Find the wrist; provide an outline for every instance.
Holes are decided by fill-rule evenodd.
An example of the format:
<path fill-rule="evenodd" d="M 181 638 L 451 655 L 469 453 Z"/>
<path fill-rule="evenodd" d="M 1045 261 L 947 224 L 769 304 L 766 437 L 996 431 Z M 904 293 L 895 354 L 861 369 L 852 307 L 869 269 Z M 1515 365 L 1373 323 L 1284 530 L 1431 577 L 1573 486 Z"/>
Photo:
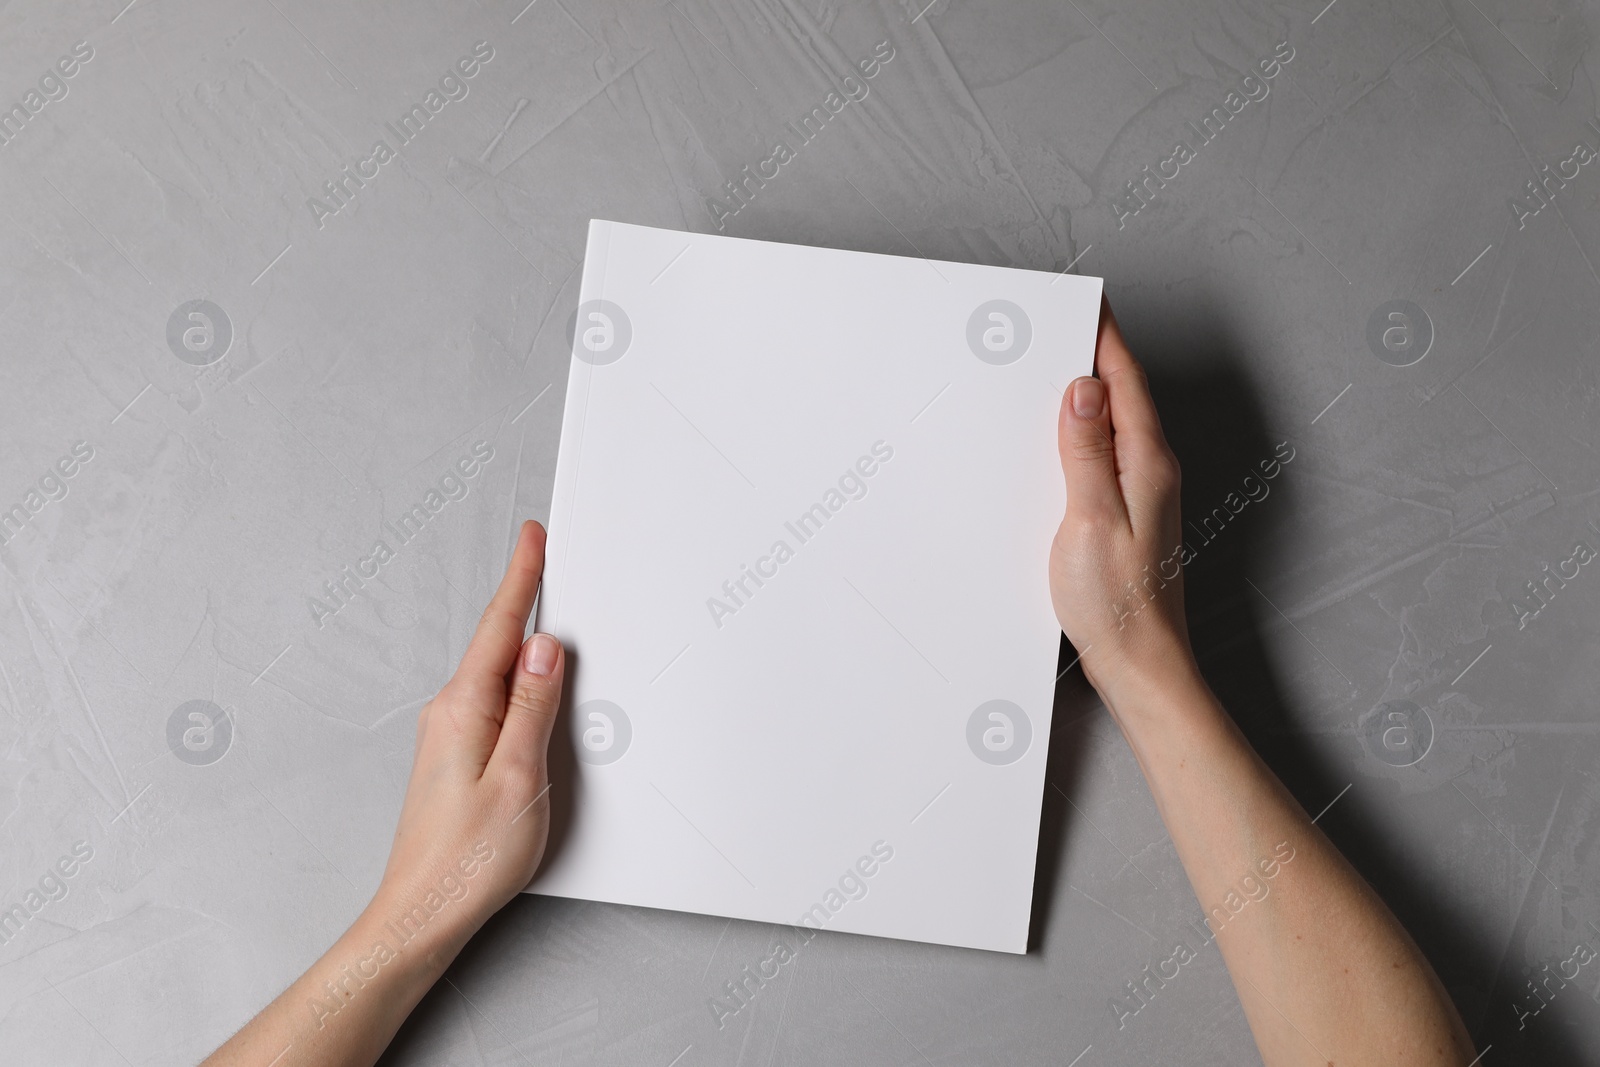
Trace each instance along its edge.
<path fill-rule="evenodd" d="M 392 909 L 382 902 L 382 890 L 322 958 L 302 976 L 294 989 L 294 1000 L 302 999 L 318 1035 L 332 1027 L 354 1027 L 371 1037 L 382 1034 L 379 1050 L 446 969 L 460 948 L 445 943 L 425 944 L 419 939 L 403 940 L 388 917 Z"/>
<path fill-rule="evenodd" d="M 426 849 L 422 855 L 391 863 L 366 911 L 407 944 L 415 942 L 425 951 L 446 950 L 456 953 L 513 894 L 502 892 L 507 873 L 499 871 L 508 862 L 487 838 L 480 838 L 469 847 Z"/>
<path fill-rule="evenodd" d="M 386 880 L 379 888 L 357 922 L 373 938 L 379 939 L 392 948 L 405 969 L 433 973 L 431 981 L 441 974 L 482 924 L 472 899 L 452 900 L 436 890 L 407 883 L 392 883 Z"/>
<path fill-rule="evenodd" d="M 1206 717 L 1220 710 L 1187 644 L 1179 641 L 1167 641 L 1158 648 L 1145 649 L 1136 654 L 1119 656 L 1115 666 L 1111 671 L 1098 670 L 1090 679 L 1124 733 L 1146 730 L 1156 726 L 1193 722 L 1196 717 Z"/>

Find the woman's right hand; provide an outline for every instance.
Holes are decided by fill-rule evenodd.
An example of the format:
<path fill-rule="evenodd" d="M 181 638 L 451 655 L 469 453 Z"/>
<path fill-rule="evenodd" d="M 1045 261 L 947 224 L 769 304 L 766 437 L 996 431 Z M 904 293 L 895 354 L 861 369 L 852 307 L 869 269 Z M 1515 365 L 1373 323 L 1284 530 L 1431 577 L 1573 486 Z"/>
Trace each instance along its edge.
<path fill-rule="evenodd" d="M 1115 715 L 1114 693 L 1139 679 L 1195 669 L 1183 612 L 1179 463 L 1165 440 L 1144 372 L 1127 348 L 1108 303 L 1103 300 L 1096 349 L 1097 377 L 1076 378 L 1064 393 L 1058 426 L 1060 454 L 1067 487 L 1066 513 L 1053 542 L 1050 559 L 1050 584 L 1053 604 L 1062 629 L 1079 653 L 1085 673 Z"/>

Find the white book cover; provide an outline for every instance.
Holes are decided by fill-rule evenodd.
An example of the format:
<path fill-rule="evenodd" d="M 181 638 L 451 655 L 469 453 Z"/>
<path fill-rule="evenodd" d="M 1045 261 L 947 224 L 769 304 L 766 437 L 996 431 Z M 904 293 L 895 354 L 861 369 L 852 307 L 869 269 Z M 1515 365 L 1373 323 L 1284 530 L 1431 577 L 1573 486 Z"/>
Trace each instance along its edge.
<path fill-rule="evenodd" d="M 531 892 L 1017 953 L 1026 952 L 1046 757 L 1061 635 L 1047 591 L 1047 555 L 1066 500 L 1055 431 L 1063 388 L 1092 368 L 1102 282 L 1086 277 L 727 238 L 597 220 L 590 223 L 573 344 L 537 623 L 568 647 L 566 725 L 552 741 L 556 832 Z"/>

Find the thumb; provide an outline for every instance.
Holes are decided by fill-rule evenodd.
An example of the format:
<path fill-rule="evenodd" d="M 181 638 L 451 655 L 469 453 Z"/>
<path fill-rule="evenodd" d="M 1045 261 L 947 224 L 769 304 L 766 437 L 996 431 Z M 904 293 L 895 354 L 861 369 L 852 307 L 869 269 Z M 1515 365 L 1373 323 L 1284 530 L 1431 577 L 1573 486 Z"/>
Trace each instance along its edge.
<path fill-rule="evenodd" d="M 559 641 L 549 634 L 537 633 L 525 642 L 512 669 L 509 682 L 506 713 L 490 764 L 499 763 L 526 770 L 543 767 L 561 696 L 565 662 L 564 651 Z"/>
<path fill-rule="evenodd" d="M 1064 394 L 1059 421 L 1058 442 L 1067 488 L 1067 517 L 1101 521 L 1120 516 L 1126 519 L 1125 507 L 1117 475 L 1110 413 L 1105 386 L 1095 377 L 1080 377 L 1072 382 Z"/>

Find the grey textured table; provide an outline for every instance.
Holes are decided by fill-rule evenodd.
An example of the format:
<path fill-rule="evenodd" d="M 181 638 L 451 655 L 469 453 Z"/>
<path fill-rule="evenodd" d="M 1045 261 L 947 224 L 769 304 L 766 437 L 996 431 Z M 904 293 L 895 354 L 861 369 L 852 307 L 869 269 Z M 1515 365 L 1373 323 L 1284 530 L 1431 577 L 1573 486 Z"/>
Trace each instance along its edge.
<path fill-rule="evenodd" d="M 593 216 L 740 236 L 1100 275 L 1153 379 L 1185 478 L 1196 556 L 1188 569 L 1190 615 L 1204 668 L 1264 756 L 1414 932 L 1468 1018 L 1484 1064 L 1600 1062 L 1600 964 L 1574 965 L 1575 945 L 1600 942 L 1596 691 L 1600 688 L 1599 577 L 1574 545 L 1600 548 L 1596 350 L 1600 245 L 1595 9 L 1564 0 L 1054 3 L 521 0 L 443 4 L 22 0 L 0 12 L 0 468 L 1 907 L 23 909 L 0 943 L 0 1060 L 22 1064 L 194 1063 L 296 976 L 354 915 L 378 880 L 403 787 L 416 711 L 449 673 L 506 558 L 515 520 L 547 511 L 585 226 Z M 386 1064 L 1231 1064 L 1258 1060 L 1218 954 L 1208 947 L 1134 1014 L 1112 1005 L 1201 915 L 1128 748 L 1074 670 L 1058 693 L 1030 954 L 1016 957 L 824 934 L 720 1030 L 708 1000 L 768 952 L 773 927 L 525 896 L 489 925 L 401 1033 Z M 330 594 L 383 529 L 480 443 L 494 456 L 351 600 Z M 1265 494 L 1243 480 L 1262 458 L 1292 454 Z"/>

